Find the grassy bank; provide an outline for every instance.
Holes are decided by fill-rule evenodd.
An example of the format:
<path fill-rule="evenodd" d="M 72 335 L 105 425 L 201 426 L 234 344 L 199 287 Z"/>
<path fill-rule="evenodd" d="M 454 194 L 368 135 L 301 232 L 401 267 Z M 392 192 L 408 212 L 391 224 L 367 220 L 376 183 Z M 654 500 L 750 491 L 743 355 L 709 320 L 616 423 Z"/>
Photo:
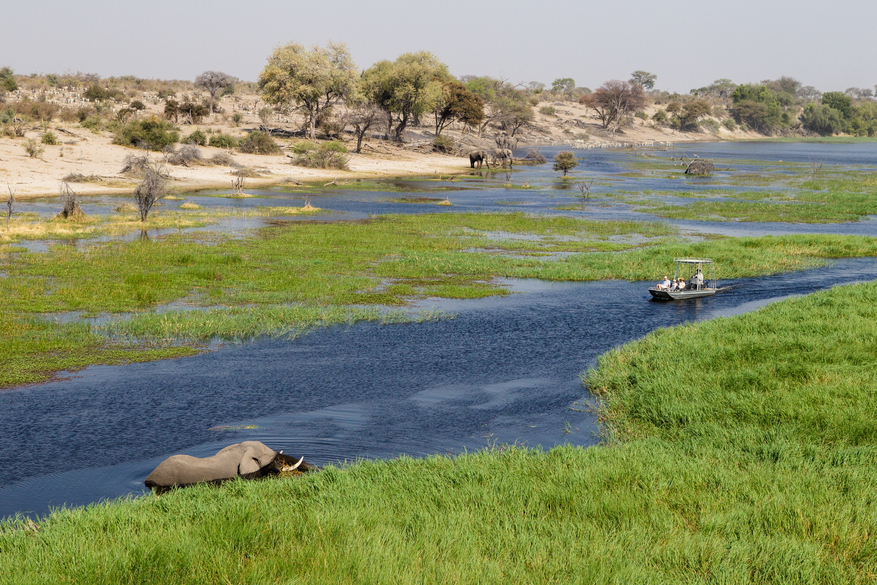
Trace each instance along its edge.
<path fill-rule="evenodd" d="M 538 217 L 514 213 L 383 216 L 356 222 L 317 223 L 303 222 L 265 228 L 242 238 L 208 232 L 168 236 L 151 241 L 99 242 L 50 247 L 46 252 L 29 252 L 13 245 L 0 249 L 0 294 L 4 300 L 0 316 L 0 387 L 42 381 L 59 371 L 101 363 L 109 364 L 190 355 L 214 340 L 241 340 L 266 335 L 294 335 L 313 327 L 364 320 L 415 319 L 373 308 L 379 305 L 400 307 L 413 299 L 428 297 L 471 298 L 508 293 L 496 277 L 538 278 L 554 280 L 655 280 L 672 266 L 674 256 L 701 255 L 716 258 L 723 279 L 810 268 L 824 263 L 827 258 L 877 255 L 877 238 L 832 236 L 797 236 L 735 239 L 723 238 L 686 242 L 671 225 L 641 222 L 599 222 L 560 217 Z"/>
<path fill-rule="evenodd" d="M 602 357 L 586 381 L 603 400 L 600 411 L 607 428 L 606 446 L 587 449 L 566 447 L 543 451 L 501 447 L 464 456 L 370 462 L 289 480 L 231 483 L 221 488 L 196 488 L 161 496 L 59 512 L 37 525 L 18 520 L 0 525 L 1 583 L 225 583 L 229 582 L 418 583 L 871 583 L 877 576 L 877 508 L 873 505 L 877 486 L 877 283 L 844 287 L 778 303 L 751 314 L 659 331 Z"/>

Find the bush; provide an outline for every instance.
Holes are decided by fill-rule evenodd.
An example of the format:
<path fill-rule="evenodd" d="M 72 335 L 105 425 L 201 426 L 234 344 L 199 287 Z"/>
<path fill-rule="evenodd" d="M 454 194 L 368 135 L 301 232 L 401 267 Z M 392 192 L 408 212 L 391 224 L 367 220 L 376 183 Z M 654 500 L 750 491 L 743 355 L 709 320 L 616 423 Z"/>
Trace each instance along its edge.
<path fill-rule="evenodd" d="M 232 121 L 235 126 L 239 125 L 243 120 L 243 114 L 236 112 L 231 117 Z"/>
<path fill-rule="evenodd" d="M 240 145 L 239 150 L 244 153 L 266 155 L 281 154 L 281 149 L 269 134 L 259 131 L 252 131 Z"/>
<path fill-rule="evenodd" d="M 46 131 L 41 138 L 41 143 L 48 145 L 56 145 L 60 144 L 60 142 L 54 133 L 50 131 Z"/>
<path fill-rule="evenodd" d="M 552 106 L 544 106 L 539 109 L 540 113 L 544 115 L 551 116 L 556 116 L 556 109 Z"/>
<path fill-rule="evenodd" d="M 297 157 L 293 164 L 313 168 L 348 170 L 349 157 L 346 154 L 346 148 L 341 152 L 335 145 L 339 144 L 333 141 L 308 150 Z"/>
<path fill-rule="evenodd" d="M 699 122 L 700 126 L 709 132 L 713 134 L 717 134 L 721 125 L 716 119 L 709 118 Z"/>
<path fill-rule="evenodd" d="M 24 144 L 24 147 L 28 155 L 33 158 L 38 158 L 42 156 L 45 150 L 41 145 L 32 139 L 28 139 Z"/>
<path fill-rule="evenodd" d="M 109 99 L 109 94 L 107 90 L 95 84 L 90 86 L 83 94 L 83 97 L 88 100 L 93 102 L 102 101 Z"/>
<path fill-rule="evenodd" d="M 205 164 L 202 154 L 199 148 L 192 144 L 187 144 L 182 146 L 179 151 L 168 153 L 167 159 L 170 164 L 181 166 L 201 165 Z"/>
<path fill-rule="evenodd" d="M 145 119 L 131 121 L 120 128 L 115 134 L 113 143 L 125 146 L 134 146 L 156 151 L 160 151 L 165 147 L 173 144 L 179 141 L 179 133 L 171 122 L 154 116 Z"/>
<path fill-rule="evenodd" d="M 274 113 L 273 109 L 269 107 L 264 107 L 258 111 L 258 116 L 262 123 L 267 125 L 271 119 Z"/>
<path fill-rule="evenodd" d="M 211 159 L 212 163 L 221 166 L 232 166 L 234 167 L 239 166 L 229 153 L 225 152 L 218 152 L 213 155 Z"/>
<path fill-rule="evenodd" d="M 195 130 L 183 141 L 187 144 L 192 144 L 200 146 L 207 146 L 208 138 L 204 131 L 200 130 Z"/>
<path fill-rule="evenodd" d="M 545 163 L 547 160 L 543 153 L 538 149 L 530 148 L 525 158 L 525 159 L 534 163 L 539 164 Z"/>
<path fill-rule="evenodd" d="M 723 120 L 722 125 L 728 130 L 733 132 L 737 129 L 737 125 L 733 118 L 725 118 L 727 119 Z"/>
<path fill-rule="evenodd" d="M 136 110 L 138 111 L 143 110 L 147 107 L 145 105 L 142 101 L 137 100 L 130 102 L 129 106 L 132 110 Z"/>
<path fill-rule="evenodd" d="M 296 143 L 292 145 L 291 149 L 293 153 L 298 154 L 303 154 L 311 150 L 312 150 L 318 147 L 315 143 L 305 140 Z"/>
<path fill-rule="evenodd" d="M 667 112 L 663 109 L 658 109 L 652 117 L 652 120 L 659 124 L 664 123 L 667 119 Z"/>
<path fill-rule="evenodd" d="M 452 153 L 456 149 L 456 145 L 453 139 L 446 136 L 439 135 L 435 137 L 432 145 L 434 151 L 444 153 Z"/>
<path fill-rule="evenodd" d="M 100 116 L 95 114 L 81 121 L 80 126 L 84 128 L 88 129 L 94 132 L 97 132 L 103 129 L 103 121 Z"/>
<path fill-rule="evenodd" d="M 229 134 L 223 133 L 218 133 L 209 137 L 209 146 L 220 148 L 234 148 L 239 146 L 240 142 L 238 138 Z"/>

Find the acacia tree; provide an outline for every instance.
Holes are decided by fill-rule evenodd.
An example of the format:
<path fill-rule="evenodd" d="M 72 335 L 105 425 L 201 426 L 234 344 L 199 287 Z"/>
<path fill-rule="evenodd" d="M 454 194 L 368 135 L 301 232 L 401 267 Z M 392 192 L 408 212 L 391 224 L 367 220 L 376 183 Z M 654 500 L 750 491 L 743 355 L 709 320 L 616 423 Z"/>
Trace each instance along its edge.
<path fill-rule="evenodd" d="M 415 53 L 402 54 L 394 63 L 386 60 L 377 63 L 362 73 L 361 90 L 368 100 L 378 105 L 385 113 L 387 121 L 387 136 L 401 142 L 403 133 L 409 122 L 434 109 L 442 94 L 442 83 L 451 79 L 446 65 L 430 52 L 423 51 Z"/>
<path fill-rule="evenodd" d="M 259 87 L 266 102 L 286 107 L 295 104 L 307 113 L 307 124 L 308 134 L 311 139 L 315 138 L 316 121 L 323 110 L 348 96 L 356 83 L 357 69 L 345 44 L 330 43 L 324 48 L 315 45 L 309 50 L 297 43 L 290 43 L 274 50 L 259 77 Z"/>
<path fill-rule="evenodd" d="M 654 88 L 657 77 L 656 75 L 642 70 L 632 72 L 630 82 L 637 85 L 638 85 L 644 89 L 649 90 Z"/>
<path fill-rule="evenodd" d="M 553 170 L 563 172 L 563 177 L 567 176 L 569 170 L 575 168 L 578 164 L 578 160 L 572 151 L 561 151 L 555 155 L 554 160 Z"/>
<path fill-rule="evenodd" d="M 194 86 L 203 88 L 210 95 L 209 104 L 209 111 L 214 113 L 216 98 L 233 91 L 234 84 L 237 80 L 236 78 L 223 72 L 213 71 L 207 71 L 197 76 L 194 81 Z"/>
<path fill-rule="evenodd" d="M 455 80 L 449 80 L 442 83 L 442 91 L 433 112 L 435 120 L 435 132 L 437 136 L 441 134 L 441 131 L 457 119 L 468 126 L 478 126 L 484 120 L 484 99 L 470 91 L 464 84 Z"/>
<path fill-rule="evenodd" d="M 485 119 L 478 131 L 483 132 L 490 123 L 513 136 L 522 127 L 532 122 L 534 117 L 532 107 L 528 101 L 525 93 L 506 81 L 486 76 L 482 77 L 469 77 L 463 78 L 468 89 L 483 99 L 486 105 Z"/>
<path fill-rule="evenodd" d="M 142 222 L 145 222 L 149 213 L 157 201 L 163 196 L 167 181 L 166 177 L 161 166 L 147 162 L 144 169 L 143 179 L 140 184 L 134 189 L 134 198 L 137 205 L 140 216 Z"/>
<path fill-rule="evenodd" d="M 10 67 L 7 66 L 0 68 L 0 91 L 15 91 L 18 87 L 14 72 Z"/>
<path fill-rule="evenodd" d="M 596 112 L 604 129 L 612 128 L 617 129 L 625 117 L 646 106 L 646 98 L 641 85 L 624 81 L 612 80 L 605 83 L 592 93 L 583 95 L 579 101 Z"/>

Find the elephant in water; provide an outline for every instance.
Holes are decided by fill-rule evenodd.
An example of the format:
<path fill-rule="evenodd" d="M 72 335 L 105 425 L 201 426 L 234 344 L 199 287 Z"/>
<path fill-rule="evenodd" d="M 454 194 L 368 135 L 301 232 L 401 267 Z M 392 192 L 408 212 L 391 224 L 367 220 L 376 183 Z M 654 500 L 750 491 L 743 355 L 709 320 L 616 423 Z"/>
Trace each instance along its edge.
<path fill-rule="evenodd" d="M 304 462 L 303 457 L 297 461 L 293 458 L 274 451 L 262 443 L 255 441 L 247 441 L 225 447 L 215 455 L 203 459 L 187 455 L 174 455 L 161 462 L 144 481 L 146 486 L 160 493 L 176 486 L 185 486 L 203 482 L 217 483 L 236 477 L 255 479 L 266 475 L 295 470 L 308 471 L 317 468 Z"/>
<path fill-rule="evenodd" d="M 487 164 L 489 168 L 488 153 L 483 150 L 474 150 L 469 153 L 470 168 L 476 168 L 480 169 L 483 163 Z"/>
<path fill-rule="evenodd" d="M 494 150 L 491 154 L 494 161 L 499 163 L 501 166 L 505 166 L 508 162 L 508 166 L 512 166 L 513 160 L 513 155 L 511 149 L 499 148 Z"/>

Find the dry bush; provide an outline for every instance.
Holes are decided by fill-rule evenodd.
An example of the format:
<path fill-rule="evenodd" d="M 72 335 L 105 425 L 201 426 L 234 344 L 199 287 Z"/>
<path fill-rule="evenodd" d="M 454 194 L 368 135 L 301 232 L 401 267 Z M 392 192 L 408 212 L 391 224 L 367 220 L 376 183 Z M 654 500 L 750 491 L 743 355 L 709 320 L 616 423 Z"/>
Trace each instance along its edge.
<path fill-rule="evenodd" d="M 61 186 L 60 191 L 60 197 L 63 204 L 62 210 L 57 217 L 62 218 L 67 220 L 78 221 L 84 220 L 86 216 L 81 209 L 75 193 L 65 181 Z"/>
<path fill-rule="evenodd" d="M 216 165 L 223 166 L 238 167 L 242 166 L 237 162 L 236 162 L 230 154 L 226 152 L 218 152 L 213 155 L 211 159 L 212 163 Z"/>
<path fill-rule="evenodd" d="M 179 166 L 208 165 L 211 163 L 204 159 L 200 150 L 196 145 L 188 144 L 181 147 L 178 151 L 174 151 L 170 146 L 170 152 L 166 152 L 166 159 L 168 163 Z"/>
<path fill-rule="evenodd" d="M 79 173 L 70 173 L 61 179 L 66 183 L 98 183 L 102 181 L 102 176 L 93 174 L 89 175 L 86 175 Z"/>
<path fill-rule="evenodd" d="M 167 176 L 161 167 L 152 164 L 148 164 L 143 175 L 143 179 L 139 185 L 134 189 L 134 198 L 140 215 L 141 221 L 145 222 L 151 209 L 164 193 L 167 182 Z"/>
<path fill-rule="evenodd" d="M 151 163 L 147 154 L 140 156 L 132 154 L 131 155 L 127 155 L 123 162 L 123 167 L 120 172 L 124 174 L 139 176 L 143 176 Z"/>
<path fill-rule="evenodd" d="M 230 173 L 238 177 L 247 178 L 260 178 L 263 176 L 260 171 L 252 167 L 244 167 L 236 170 Z"/>

